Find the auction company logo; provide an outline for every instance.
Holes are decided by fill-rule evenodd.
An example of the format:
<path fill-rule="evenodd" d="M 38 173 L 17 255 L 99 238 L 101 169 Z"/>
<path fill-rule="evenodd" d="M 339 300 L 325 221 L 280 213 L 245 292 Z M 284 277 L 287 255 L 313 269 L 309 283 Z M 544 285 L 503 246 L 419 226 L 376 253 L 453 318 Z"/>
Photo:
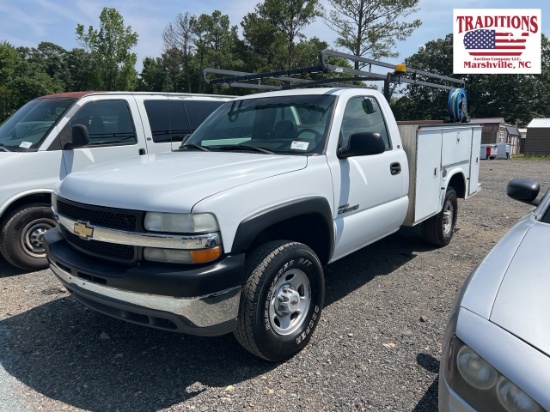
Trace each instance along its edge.
<path fill-rule="evenodd" d="M 453 73 L 458 74 L 541 74 L 541 9 L 454 9 L 453 18 Z"/>

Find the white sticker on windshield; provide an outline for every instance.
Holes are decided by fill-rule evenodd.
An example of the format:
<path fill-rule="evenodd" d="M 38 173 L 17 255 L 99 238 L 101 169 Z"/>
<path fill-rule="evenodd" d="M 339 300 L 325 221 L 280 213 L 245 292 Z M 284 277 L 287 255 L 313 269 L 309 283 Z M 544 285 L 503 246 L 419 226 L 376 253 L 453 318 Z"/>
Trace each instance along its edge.
<path fill-rule="evenodd" d="M 302 150 L 304 151 L 308 149 L 309 143 L 310 142 L 297 141 L 293 141 L 291 144 L 290 148 L 296 150 Z"/>
<path fill-rule="evenodd" d="M 23 141 L 19 146 L 21 148 L 28 149 L 32 146 L 32 142 Z"/>

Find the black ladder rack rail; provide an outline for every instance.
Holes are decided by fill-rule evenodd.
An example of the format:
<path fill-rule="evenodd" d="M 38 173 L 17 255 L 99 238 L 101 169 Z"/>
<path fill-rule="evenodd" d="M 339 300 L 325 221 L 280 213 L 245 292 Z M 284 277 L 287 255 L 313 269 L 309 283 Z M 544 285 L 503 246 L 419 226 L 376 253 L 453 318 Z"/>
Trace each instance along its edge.
<path fill-rule="evenodd" d="M 342 82 L 374 81 L 384 81 L 384 95 L 389 101 L 395 85 L 405 83 L 420 86 L 425 86 L 448 90 L 458 87 L 464 88 L 465 82 L 463 80 L 407 67 L 406 73 L 396 71 L 397 65 L 326 49 L 320 53 L 320 65 L 286 70 L 258 73 L 252 73 L 228 70 L 207 68 L 203 70 L 203 77 L 207 83 L 214 85 L 226 84 L 232 87 L 237 87 L 268 90 L 280 90 L 301 87 L 308 87 L 320 85 L 343 86 Z M 369 67 L 369 70 L 358 70 L 332 64 L 327 61 L 327 56 L 332 56 L 349 60 Z M 318 80 L 302 79 L 294 76 L 318 73 L 330 73 L 351 75 L 347 77 L 336 77 L 328 79 Z M 276 80 L 282 82 L 282 85 L 270 85 L 262 84 L 261 80 Z M 390 69 L 386 74 L 372 72 L 372 67 Z M 436 83 L 417 79 L 417 76 L 438 80 L 442 83 Z M 226 77 L 208 78 L 208 74 L 226 75 Z M 348 83 L 345 87 L 349 87 Z"/>

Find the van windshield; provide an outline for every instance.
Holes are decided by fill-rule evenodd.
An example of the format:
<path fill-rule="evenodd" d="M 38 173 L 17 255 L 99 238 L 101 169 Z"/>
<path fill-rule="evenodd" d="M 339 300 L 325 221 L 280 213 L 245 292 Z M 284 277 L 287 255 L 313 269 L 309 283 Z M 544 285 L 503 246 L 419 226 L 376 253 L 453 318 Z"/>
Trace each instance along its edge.
<path fill-rule="evenodd" d="M 75 98 L 59 98 L 52 98 L 36 99 L 29 102 L 22 107 L 17 111 L 0 126 L 0 150 L 7 151 L 36 151 L 51 129 L 68 109 L 76 100 Z"/>

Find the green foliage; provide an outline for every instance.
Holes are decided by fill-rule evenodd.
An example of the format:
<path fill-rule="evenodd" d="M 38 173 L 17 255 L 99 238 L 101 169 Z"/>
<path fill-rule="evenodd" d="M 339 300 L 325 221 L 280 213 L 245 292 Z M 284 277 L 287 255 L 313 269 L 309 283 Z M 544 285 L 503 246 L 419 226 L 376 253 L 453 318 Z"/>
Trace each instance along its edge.
<path fill-rule="evenodd" d="M 32 53 L 30 49 L 24 48 L 17 48 L 4 41 L 0 46 L 0 122 L 4 120 L 14 112 L 18 108 L 34 97 L 63 91 L 63 83 L 59 80 L 49 75 L 45 70 L 44 64 L 38 64 L 32 61 L 31 57 Z"/>
<path fill-rule="evenodd" d="M 542 38 L 542 71 L 541 75 L 509 74 L 490 75 L 486 74 L 474 74 L 464 75 L 460 77 L 465 80 L 469 105 L 468 110 L 470 116 L 479 118 L 496 117 L 503 117 L 507 123 L 526 126 L 534 117 L 550 117 L 550 68 L 545 62 L 550 64 L 550 45 L 547 38 L 543 33 Z M 392 100 L 392 107 L 398 119 L 430 120 L 434 119 L 441 120 L 448 119 L 447 104 L 448 92 L 427 87 L 407 86 L 401 98 Z M 453 41 L 452 34 L 448 34 L 445 39 L 440 39 L 428 42 L 416 53 L 405 60 L 408 67 L 448 76 L 453 72 Z"/>
<path fill-rule="evenodd" d="M 398 53 L 393 50 L 397 40 L 405 40 L 422 23 L 418 19 L 410 21 L 405 18 L 417 11 L 418 0 L 328 0 L 333 8 L 325 19 L 326 24 L 332 29 L 338 33 L 336 44 L 356 56 L 369 57 L 376 59 L 387 57 L 397 57 Z M 355 68 L 360 68 L 358 61 Z"/>
<path fill-rule="evenodd" d="M 301 31 L 304 27 L 311 23 L 318 17 L 322 15 L 321 11 L 322 9 L 318 0 L 265 0 L 264 3 L 259 3 L 256 7 L 256 13 L 262 18 L 268 21 L 285 39 L 286 55 L 287 68 L 291 68 L 295 63 L 294 59 L 295 53 L 294 51 L 296 40 L 304 38 Z"/>
<path fill-rule="evenodd" d="M 236 90 L 220 86 L 214 90 L 202 79 L 203 68 L 212 67 L 255 73 L 318 65 L 318 54 L 329 45 L 318 37 L 306 38 L 302 30 L 322 15 L 327 25 L 338 33 L 336 44 L 342 49 L 352 54 L 376 59 L 397 56 L 396 41 L 406 39 L 421 23 L 411 16 L 418 10 L 418 0 L 330 0 L 331 12 L 325 12 L 319 0 L 265 0 L 255 6 L 255 12 L 246 14 L 240 23 L 242 30 L 240 34 L 227 15 L 218 10 L 198 16 L 183 12 L 167 25 L 162 35 L 164 47 L 159 56 L 145 57 L 140 75 L 135 71 L 136 55 L 130 51 L 137 45 L 138 37 L 114 8 L 103 8 L 99 17 L 100 24 L 98 29 L 77 24 L 76 37 L 82 47 L 68 51 L 50 42 L 40 42 L 36 48 L 16 47 L 6 42 L 0 43 L 0 122 L 29 100 L 41 95 L 65 91 L 100 90 L 128 90 L 186 92 L 251 93 L 251 89 Z M 509 124 L 525 125 L 534 117 L 550 117 L 550 45 L 547 37 L 542 34 L 542 73 L 538 75 L 464 75 L 469 101 L 469 114 L 473 117 L 504 117 Z M 447 107 L 448 92 L 427 87 L 399 86 L 390 102 L 398 119 L 443 120 L 448 118 Z M 449 76 L 452 72 L 452 34 L 442 39 L 429 41 L 405 61 L 409 67 Z M 333 64 L 350 67 L 348 60 L 329 58 Z M 323 73 L 306 75 L 311 79 L 334 77 Z"/>
<path fill-rule="evenodd" d="M 123 18 L 115 8 L 103 8 L 100 17 L 100 27 L 96 30 L 90 25 L 85 33 L 84 25 L 78 24 L 76 30 L 77 38 L 84 48 L 91 53 L 93 64 L 92 87 L 101 90 L 133 90 L 136 78 L 135 66 L 137 59 L 136 54 L 129 51 L 137 44 L 138 35 L 132 31 L 131 26 L 125 27 Z"/>

